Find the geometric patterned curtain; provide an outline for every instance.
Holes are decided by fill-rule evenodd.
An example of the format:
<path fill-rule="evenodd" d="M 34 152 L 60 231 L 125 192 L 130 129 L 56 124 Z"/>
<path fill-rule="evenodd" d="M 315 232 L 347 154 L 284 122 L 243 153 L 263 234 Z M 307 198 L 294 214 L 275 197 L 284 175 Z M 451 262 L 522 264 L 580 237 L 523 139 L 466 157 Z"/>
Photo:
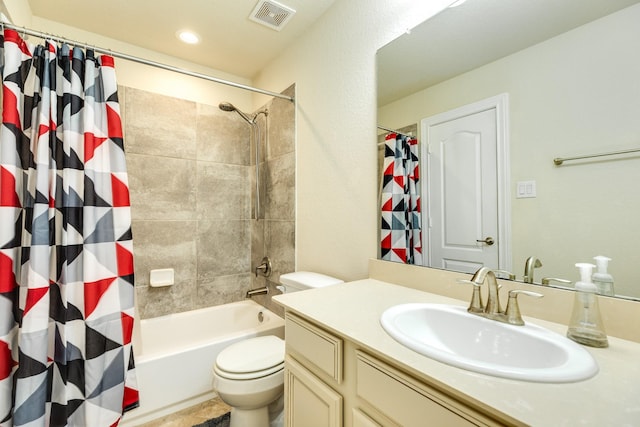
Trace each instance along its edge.
<path fill-rule="evenodd" d="M 421 206 L 419 180 L 420 176 L 419 165 L 418 140 L 410 136 L 394 133 L 386 135 L 383 168 L 383 176 L 381 206 L 381 259 L 386 260 L 421 265 L 423 261 L 421 226 Z"/>
<path fill-rule="evenodd" d="M 16 31 L 5 29 L 2 41 L 2 127 L 0 131 L 0 425 L 5 426 L 116 426 L 124 411 L 137 406 L 138 398 L 131 341 L 134 317 L 134 280 L 130 206 L 123 140 L 113 57 L 107 56 L 95 57 L 94 52 L 48 42 L 35 46 L 25 42 Z"/>

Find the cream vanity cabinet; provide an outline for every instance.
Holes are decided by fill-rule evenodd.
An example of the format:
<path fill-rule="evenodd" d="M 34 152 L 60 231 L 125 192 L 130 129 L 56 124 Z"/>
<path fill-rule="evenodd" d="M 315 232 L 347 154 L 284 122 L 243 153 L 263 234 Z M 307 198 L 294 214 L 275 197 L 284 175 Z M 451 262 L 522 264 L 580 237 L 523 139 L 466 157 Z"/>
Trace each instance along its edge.
<path fill-rule="evenodd" d="M 508 421 L 494 419 L 401 370 L 389 361 L 373 355 L 365 349 L 301 316 L 288 311 L 286 315 L 285 406 L 286 427 L 368 427 L 391 426 L 413 427 L 444 426 L 494 426 L 512 424 Z"/>

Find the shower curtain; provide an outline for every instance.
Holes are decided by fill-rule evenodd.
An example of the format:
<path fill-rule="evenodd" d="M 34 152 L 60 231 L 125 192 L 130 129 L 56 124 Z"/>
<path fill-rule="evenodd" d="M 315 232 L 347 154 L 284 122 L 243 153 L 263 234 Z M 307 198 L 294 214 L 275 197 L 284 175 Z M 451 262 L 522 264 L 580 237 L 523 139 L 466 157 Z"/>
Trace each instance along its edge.
<path fill-rule="evenodd" d="M 95 57 L 94 52 L 48 42 L 35 46 L 25 42 L 16 31 L 5 29 L 2 41 L 2 127 L 0 131 L 0 426 L 116 426 L 124 411 L 137 406 L 138 397 L 131 343 L 134 314 L 134 279 L 129 195 L 113 57 L 107 56 Z"/>
<path fill-rule="evenodd" d="M 381 207 L 381 259 L 410 264 L 422 265 L 423 258 L 421 228 L 421 210 L 419 180 L 419 166 L 418 143 L 417 139 L 397 133 L 389 133 L 385 139 L 385 149 L 383 167 Z"/>

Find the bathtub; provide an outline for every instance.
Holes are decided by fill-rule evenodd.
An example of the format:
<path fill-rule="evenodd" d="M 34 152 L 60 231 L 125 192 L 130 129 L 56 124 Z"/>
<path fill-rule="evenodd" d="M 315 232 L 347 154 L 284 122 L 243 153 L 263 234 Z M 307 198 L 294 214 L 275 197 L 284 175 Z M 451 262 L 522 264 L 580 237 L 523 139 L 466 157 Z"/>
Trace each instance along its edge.
<path fill-rule="evenodd" d="M 267 335 L 276 335 L 284 339 L 284 320 L 267 309 L 251 300 L 238 302 L 143 320 L 139 321 L 140 329 L 134 332 L 134 349 L 137 379 L 140 396 L 140 406 L 126 413 L 119 426 L 135 426 L 211 399 L 216 395 L 212 388 L 212 372 L 213 364 L 219 352 L 232 343 L 252 337 Z"/>

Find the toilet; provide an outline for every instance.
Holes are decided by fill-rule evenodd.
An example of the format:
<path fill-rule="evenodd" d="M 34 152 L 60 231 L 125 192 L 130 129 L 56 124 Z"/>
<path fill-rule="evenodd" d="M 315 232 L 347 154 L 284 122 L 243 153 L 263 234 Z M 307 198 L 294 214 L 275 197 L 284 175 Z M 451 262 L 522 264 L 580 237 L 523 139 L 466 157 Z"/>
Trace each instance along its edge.
<path fill-rule="evenodd" d="M 284 369 L 285 341 L 276 336 L 269 335 L 252 338 L 235 343 L 222 350 L 216 358 L 213 370 L 213 387 L 221 399 L 232 408 L 230 427 L 278 427 L 282 425 L 283 413 Z M 324 287 L 342 283 L 342 280 L 314 272 L 300 271 L 281 275 L 279 289 L 284 293 L 294 292 L 308 289 Z"/>

